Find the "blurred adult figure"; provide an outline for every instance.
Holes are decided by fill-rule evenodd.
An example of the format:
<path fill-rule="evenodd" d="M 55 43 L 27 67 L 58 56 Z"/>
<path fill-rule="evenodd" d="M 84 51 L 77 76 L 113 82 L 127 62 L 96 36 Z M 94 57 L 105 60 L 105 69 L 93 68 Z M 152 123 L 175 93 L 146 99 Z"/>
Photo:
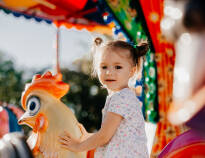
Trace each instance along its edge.
<path fill-rule="evenodd" d="M 177 125 L 185 123 L 188 126 L 200 133 L 205 135 L 205 81 L 205 0 L 188 0 L 185 6 L 184 15 L 182 21 L 184 29 L 179 36 L 175 44 L 176 46 L 176 61 L 174 73 L 174 83 L 173 98 L 173 102 L 168 114 L 168 118 L 172 124 L 176 124 Z"/>

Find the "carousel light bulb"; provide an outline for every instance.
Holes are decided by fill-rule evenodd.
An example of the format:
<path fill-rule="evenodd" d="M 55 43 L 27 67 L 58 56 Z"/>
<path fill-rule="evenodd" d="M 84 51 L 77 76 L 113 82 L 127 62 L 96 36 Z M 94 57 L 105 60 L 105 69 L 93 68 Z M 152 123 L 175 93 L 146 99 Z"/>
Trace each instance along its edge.
<path fill-rule="evenodd" d="M 103 18 L 106 22 L 108 18 L 108 15 L 104 15 L 106 16 L 103 16 Z"/>
<path fill-rule="evenodd" d="M 188 33 L 183 33 L 180 37 L 180 39 L 179 39 L 182 44 L 185 45 L 190 45 L 192 41 L 191 35 Z"/>
<path fill-rule="evenodd" d="M 176 20 L 181 18 L 182 16 L 182 12 L 179 8 L 168 6 L 167 5 L 164 9 L 164 14 L 167 16 L 171 17 L 171 18 Z"/>
<path fill-rule="evenodd" d="M 144 63 L 144 66 L 148 66 L 148 62 L 146 60 Z"/>
<path fill-rule="evenodd" d="M 169 18 L 164 18 L 161 22 L 160 24 L 162 29 L 165 30 L 170 30 L 171 28 L 175 23 L 173 19 Z"/>
<path fill-rule="evenodd" d="M 147 114 L 150 115 L 151 113 L 150 109 L 149 111 L 148 109 Z"/>
<path fill-rule="evenodd" d="M 149 80 L 148 76 L 147 78 L 146 76 L 145 81 L 148 82 Z"/>
<path fill-rule="evenodd" d="M 141 32 L 139 30 L 137 33 L 138 36 L 141 36 Z"/>
<path fill-rule="evenodd" d="M 165 6 L 164 9 L 164 15 L 169 16 L 171 15 L 173 8 L 169 6 Z"/>
<path fill-rule="evenodd" d="M 150 98 L 150 94 L 149 93 L 145 96 L 148 98 Z"/>
<path fill-rule="evenodd" d="M 171 15 L 172 18 L 178 20 L 176 19 L 180 19 L 182 16 L 182 11 L 178 8 L 174 8 L 174 11 L 172 13 L 172 17 Z"/>

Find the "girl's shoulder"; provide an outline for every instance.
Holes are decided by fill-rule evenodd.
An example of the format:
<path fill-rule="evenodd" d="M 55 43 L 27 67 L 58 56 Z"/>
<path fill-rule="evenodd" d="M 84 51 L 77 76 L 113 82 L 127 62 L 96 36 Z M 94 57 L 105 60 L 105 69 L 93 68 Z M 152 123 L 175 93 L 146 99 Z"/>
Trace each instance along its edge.
<path fill-rule="evenodd" d="M 129 88 L 123 88 L 123 89 L 117 92 L 116 92 L 110 96 L 111 99 L 114 100 L 112 99 L 117 100 L 122 100 L 120 99 L 125 100 L 136 99 L 136 96 L 134 91 L 133 91 Z"/>

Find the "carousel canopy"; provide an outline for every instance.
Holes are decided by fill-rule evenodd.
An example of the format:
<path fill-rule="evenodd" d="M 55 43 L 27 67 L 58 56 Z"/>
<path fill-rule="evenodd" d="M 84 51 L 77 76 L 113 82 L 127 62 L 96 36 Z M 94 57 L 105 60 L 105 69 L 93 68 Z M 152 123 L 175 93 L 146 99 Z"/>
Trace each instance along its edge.
<path fill-rule="evenodd" d="M 106 34 L 111 34 L 112 32 L 112 25 L 107 25 L 103 19 L 103 17 L 105 14 L 103 10 L 98 6 L 100 6 L 98 2 L 97 1 L 89 0 L 60 0 L 62 1 L 54 0 L 20 0 L 16 1 L 10 0 L 0 0 L 0 10 L 2 10 L 7 14 L 12 14 L 16 17 L 20 17 L 22 16 L 26 18 L 27 19 L 35 19 L 35 21 L 39 22 L 44 21 L 50 24 L 53 23 L 57 25 L 57 26 L 64 25 L 68 28 L 70 28 L 74 27 L 78 29 L 82 29 L 85 28 L 89 31 L 94 31 Z"/>

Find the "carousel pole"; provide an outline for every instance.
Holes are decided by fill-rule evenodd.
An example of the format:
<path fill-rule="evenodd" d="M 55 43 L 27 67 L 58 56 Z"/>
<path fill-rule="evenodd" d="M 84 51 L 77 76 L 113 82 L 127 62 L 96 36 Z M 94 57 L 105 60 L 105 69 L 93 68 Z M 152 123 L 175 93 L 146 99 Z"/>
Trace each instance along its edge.
<path fill-rule="evenodd" d="M 60 69 L 59 57 L 60 51 L 60 27 L 61 26 L 57 25 L 56 36 L 56 74 L 61 74 Z"/>

